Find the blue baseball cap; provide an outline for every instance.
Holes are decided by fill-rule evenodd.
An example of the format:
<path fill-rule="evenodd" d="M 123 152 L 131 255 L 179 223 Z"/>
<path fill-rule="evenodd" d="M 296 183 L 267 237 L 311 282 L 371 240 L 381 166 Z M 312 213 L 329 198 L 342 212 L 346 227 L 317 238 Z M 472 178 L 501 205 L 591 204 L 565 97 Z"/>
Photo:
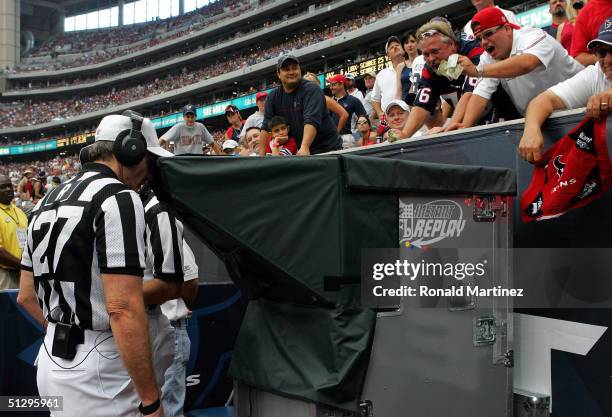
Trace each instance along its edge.
<path fill-rule="evenodd" d="M 183 107 L 183 115 L 186 115 L 191 113 L 195 115 L 196 115 L 196 107 L 193 105 L 187 105 Z"/>
<path fill-rule="evenodd" d="M 282 68 L 285 63 L 289 62 L 293 62 L 299 65 L 300 63 L 298 59 L 295 55 L 291 54 L 285 54 L 280 56 L 277 62 L 277 71 L 278 71 Z"/>
<path fill-rule="evenodd" d="M 600 27 L 597 38 L 593 39 L 587 44 L 587 48 L 590 50 L 602 43 L 609 45 L 612 45 L 612 17 L 608 17 L 604 23 Z"/>

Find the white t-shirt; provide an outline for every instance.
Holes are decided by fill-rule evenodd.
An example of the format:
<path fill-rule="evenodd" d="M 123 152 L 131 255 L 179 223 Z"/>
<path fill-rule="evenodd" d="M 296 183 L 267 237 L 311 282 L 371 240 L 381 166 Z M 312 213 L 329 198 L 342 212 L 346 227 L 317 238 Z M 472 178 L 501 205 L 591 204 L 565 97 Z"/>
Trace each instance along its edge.
<path fill-rule="evenodd" d="M 371 120 L 375 119 L 374 118 L 374 110 L 372 104 L 372 91 L 374 90 L 368 90 L 364 98 L 364 108 L 370 119 Z"/>
<path fill-rule="evenodd" d="M 194 126 L 190 127 L 183 122 L 178 122 L 159 139 L 169 142 L 175 141 L 175 155 L 186 154 L 202 154 L 203 152 L 202 148 L 204 143 L 211 145 L 214 141 L 212 136 L 203 124 L 195 122 Z"/>
<path fill-rule="evenodd" d="M 523 27 L 513 31 L 513 43 L 510 57 L 525 54 L 530 54 L 536 56 L 542 64 L 529 73 L 510 79 L 483 78 L 474 89 L 473 93 L 486 99 L 490 99 L 500 82 L 518 110 L 523 116 L 529 102 L 537 95 L 554 85 L 570 78 L 585 68 L 568 54 L 564 47 L 541 29 L 529 27 Z M 479 69 L 486 65 L 497 62 L 486 52 L 481 55 Z"/>
<path fill-rule="evenodd" d="M 165 302 L 161 305 L 161 309 L 164 315 L 171 321 L 175 321 L 181 319 L 186 318 L 188 313 L 188 309 L 182 299 L 173 299 Z M 183 240 L 183 264 L 184 282 L 199 278 L 198 277 L 198 267 L 193 252 L 185 240 Z"/>
<path fill-rule="evenodd" d="M 589 98 L 592 96 L 606 91 L 612 87 L 612 80 L 608 79 L 602 70 L 599 62 L 594 66 L 589 66 L 578 73 L 571 78 L 556 85 L 549 89 L 560 98 L 564 103 L 567 109 L 573 109 L 587 106 Z"/>
<path fill-rule="evenodd" d="M 372 101 L 380 102 L 383 111 L 391 100 L 395 99 L 397 91 L 397 85 L 396 72 L 392 65 L 383 69 L 377 74 L 372 94 Z"/>
<path fill-rule="evenodd" d="M 472 20 L 470 19 L 466 24 L 463 29 L 462 38 L 469 40 L 474 40 L 474 35 L 471 26 Z M 510 23 L 520 25 L 520 24 L 514 13 L 511 11 L 503 9 L 497 6 L 494 6 L 501 10 L 504 14 Z"/>
<path fill-rule="evenodd" d="M 363 105 L 364 100 L 364 96 L 362 92 L 358 89 L 356 88 L 351 92 L 349 94 L 359 99 L 362 103 Z"/>
<path fill-rule="evenodd" d="M 257 127 L 261 128 L 264 118 L 264 113 L 262 112 L 257 111 L 251 115 L 247 118 L 243 127 L 241 131 L 240 136 L 241 139 L 245 137 L 246 135 L 247 130 L 252 127 Z"/>

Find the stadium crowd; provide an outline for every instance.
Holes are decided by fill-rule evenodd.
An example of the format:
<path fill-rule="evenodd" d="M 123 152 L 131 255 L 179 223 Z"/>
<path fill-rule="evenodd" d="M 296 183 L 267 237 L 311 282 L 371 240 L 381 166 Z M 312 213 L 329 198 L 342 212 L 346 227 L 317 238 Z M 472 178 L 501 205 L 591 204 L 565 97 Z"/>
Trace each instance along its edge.
<path fill-rule="evenodd" d="M 149 66 L 158 65 L 164 62 L 173 60 L 182 56 L 187 56 L 191 53 L 211 48 L 229 41 L 266 28 L 284 21 L 284 17 L 273 21 L 269 20 L 259 25 L 249 25 L 248 30 L 237 31 L 220 38 L 216 38 L 206 43 L 186 45 L 165 58 L 155 59 L 150 58 L 146 61 L 123 62 L 114 68 L 96 72 L 90 75 L 80 75 L 75 77 L 67 76 L 58 79 L 30 80 L 21 81 L 17 80 L 12 81 L 9 91 L 34 89 L 41 88 L 51 88 L 83 84 L 94 82 L 114 76 L 124 74 L 136 70 L 140 70 Z M 100 56 L 101 60 L 105 55 L 111 59 L 117 57 L 109 50 L 100 50 L 97 46 L 92 54 Z M 58 69 L 53 64 L 44 66 L 48 70 L 53 70 Z M 295 34 L 294 37 L 303 36 L 309 36 L 305 33 Z M 333 0 L 327 0 L 318 7 L 320 7 L 327 4 Z M 138 46 L 138 50 L 145 49 Z M 160 43 L 159 38 L 155 42 Z M 84 56 L 83 59 L 90 59 Z"/>
<path fill-rule="evenodd" d="M 157 78 L 126 88 L 113 88 L 105 93 L 89 96 L 78 96 L 68 99 L 45 101 L 26 101 L 22 103 L 16 103 L 11 107 L 0 110 L 0 128 L 27 126 L 39 124 L 99 110 L 167 92 L 207 79 L 256 64 L 276 57 L 293 50 L 300 49 L 360 28 L 383 17 L 403 12 L 407 8 L 421 2 L 417 0 L 407 0 L 396 4 L 387 4 L 368 15 L 346 20 L 336 25 L 306 34 L 267 48 L 257 48 L 250 51 L 236 51 L 206 65 L 196 64 L 169 72 L 166 76 Z"/>
<path fill-rule="evenodd" d="M 234 17 L 252 8 L 251 3 L 246 1 L 236 2 L 225 0 L 221 0 L 187 13 L 173 18 L 116 28 L 101 29 L 93 31 L 81 31 L 64 34 L 50 39 L 31 52 L 31 57 L 38 57 L 50 55 L 59 55 L 54 59 L 48 60 L 35 64 L 25 64 L 15 67 L 16 72 L 24 72 L 44 70 L 56 70 L 94 64 L 138 51 L 187 35 L 208 25 L 214 24 Z M 60 52 L 73 54 L 82 52 L 83 56 L 71 61 L 59 59 Z M 225 11 L 229 11 L 227 15 L 220 17 Z"/>
<path fill-rule="evenodd" d="M 10 179 L 15 191 L 15 202 L 24 212 L 29 213 L 38 200 L 49 190 L 68 180 L 81 170 L 81 166 L 79 160 L 78 155 L 66 155 L 47 158 L 32 162 L 3 162 L 0 166 L 0 175 L 5 175 Z"/>
<path fill-rule="evenodd" d="M 459 36 L 445 18 L 435 18 L 416 32 L 407 32 L 401 39 L 391 36 L 385 46 L 386 54 L 392 65 L 379 73 L 365 75 L 366 92 L 360 92 L 350 85 L 349 79 L 328 80 L 335 95 L 334 83 L 345 84 L 346 91 L 360 99 L 365 110 L 352 115 L 350 134 L 354 136 L 354 144 L 345 147 L 458 129 L 480 124 L 516 118 L 529 114 L 528 103 L 548 88 L 582 73 L 585 64 L 596 63 L 600 71 L 605 71 L 606 49 L 599 45 L 596 49 L 586 44 L 598 35 L 592 29 L 602 21 L 601 16 L 612 14 L 610 7 L 598 8 L 597 0 L 591 2 L 591 8 L 586 7 L 585 20 L 564 20 L 561 11 L 567 15 L 567 6 L 562 0 L 550 0 L 550 9 L 557 27 L 562 23 L 574 26 L 573 32 L 578 34 L 569 51 L 576 59 L 568 54 L 560 38 L 547 37 L 543 32 L 551 33 L 551 28 L 539 29 L 518 26 L 512 12 L 496 8 L 476 15 L 484 24 L 497 23 L 494 30 L 478 30 L 479 22 L 469 22 Z M 289 51 L 361 26 L 398 10 L 388 5 L 373 14 L 342 22 L 325 32 L 316 32 L 265 50 L 237 55 L 225 62 L 212 65 L 193 72 L 183 70 L 179 76 L 170 75 L 154 81 L 153 88 L 140 85 L 102 95 L 58 102 L 30 103 L 18 109 L 0 110 L 0 126 L 17 126 L 21 123 L 35 124 L 47 121 L 51 115 L 67 117 L 171 90 L 238 67 L 251 65 L 260 60 L 283 56 Z M 521 47 L 521 37 L 539 44 L 532 54 L 510 57 L 510 51 Z M 243 132 L 232 149 L 239 155 L 255 154 L 253 146 L 247 142 Z M 458 54 L 459 74 L 440 67 L 454 53 Z M 220 130 L 211 134 L 221 149 L 230 138 Z M 359 125 L 369 125 L 374 134 L 367 134 L 355 124 L 362 115 L 368 118 Z M 546 65 L 544 75 L 535 70 L 543 61 Z M 430 41 L 439 37 L 442 43 L 430 48 Z M 450 46 L 443 57 L 439 52 L 441 46 Z M 201 105 L 211 104 L 211 99 L 197 103 Z M 400 6 L 410 6 L 411 2 L 402 2 Z M 468 27 L 475 28 L 477 33 L 469 32 Z M 490 1 L 482 4 L 489 6 L 494 4 Z"/>

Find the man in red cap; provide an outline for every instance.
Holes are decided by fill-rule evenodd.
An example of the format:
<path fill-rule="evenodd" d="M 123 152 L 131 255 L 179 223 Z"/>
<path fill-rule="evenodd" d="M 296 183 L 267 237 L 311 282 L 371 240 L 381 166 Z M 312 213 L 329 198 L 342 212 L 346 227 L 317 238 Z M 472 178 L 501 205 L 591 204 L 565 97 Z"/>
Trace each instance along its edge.
<path fill-rule="evenodd" d="M 256 92 L 256 101 L 257 111 L 248 117 L 245 122 L 240 134 L 240 139 L 243 139 L 246 135 L 247 130 L 253 127 L 257 127 L 261 129 L 264 117 L 265 104 L 268 93 L 264 91 Z"/>
<path fill-rule="evenodd" d="M 477 11 L 490 7 L 495 7 L 502 11 L 508 20 L 509 22 L 517 24 L 519 23 L 515 15 L 512 11 L 500 8 L 496 6 L 494 0 L 471 0 L 472 5 L 474 6 Z M 475 39 L 473 31 L 471 25 L 472 21 L 471 20 L 466 23 L 463 29 L 463 35 L 466 39 L 471 40 Z"/>
<path fill-rule="evenodd" d="M 333 99 L 345 109 L 349 115 L 349 118 L 345 124 L 341 127 L 340 134 L 342 138 L 344 149 L 355 147 L 356 141 L 351 131 L 351 120 L 358 117 L 366 114 L 365 109 L 359 99 L 347 93 L 346 88 L 348 84 L 348 79 L 342 74 L 338 74 L 328 78 L 328 81 L 333 95 Z M 337 115 L 332 114 L 335 123 L 339 122 Z"/>
<path fill-rule="evenodd" d="M 500 84 L 506 92 L 520 114 L 524 115 L 528 104 L 537 95 L 548 88 L 571 77 L 583 69 L 583 66 L 574 60 L 561 45 L 539 28 L 523 27 L 510 23 L 501 10 L 490 6 L 478 12 L 472 19 L 472 28 L 476 37 L 485 51 L 481 57 L 480 62 L 477 66 L 468 58 L 460 56 L 459 61 L 465 75 L 481 79 L 469 100 L 462 123 L 456 123 L 448 127 L 447 130 L 473 126 L 484 114 L 492 96 Z"/>

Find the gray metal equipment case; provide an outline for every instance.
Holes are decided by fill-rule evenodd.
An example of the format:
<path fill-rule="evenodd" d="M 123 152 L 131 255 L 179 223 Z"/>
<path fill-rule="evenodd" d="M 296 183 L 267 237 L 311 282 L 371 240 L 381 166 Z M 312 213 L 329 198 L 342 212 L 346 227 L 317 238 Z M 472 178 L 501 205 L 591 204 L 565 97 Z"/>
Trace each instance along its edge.
<path fill-rule="evenodd" d="M 513 348 L 512 298 L 463 297 L 424 298 L 420 300 L 402 297 L 400 308 L 392 312 L 378 313 L 372 355 L 364 389 L 363 398 L 376 417 L 390 417 L 400 415 L 424 417 L 511 416 Z M 443 259 L 445 251 L 463 262 L 472 257 L 468 248 L 480 248 L 488 254 L 494 284 L 511 289 L 512 281 L 510 253 L 512 232 L 511 199 L 506 197 L 490 197 L 480 200 L 467 196 L 451 196 L 445 195 L 425 196 L 414 194 L 400 196 L 400 220 L 408 223 L 406 236 L 410 237 L 419 222 L 433 221 L 431 213 L 450 214 L 444 221 L 462 223 L 464 227 L 459 226 L 453 236 L 441 238 L 441 233 L 430 233 L 429 241 L 438 240 L 432 244 L 423 239 L 421 245 L 428 245 L 428 258 Z M 451 210 L 422 210 L 433 205 Z M 409 238 L 400 236 L 400 247 L 405 246 Z M 402 218 L 402 206 L 409 208 L 407 218 Z M 454 250 L 439 250 L 436 248 L 458 248 L 456 255 Z M 473 286 L 478 284 L 473 281 L 465 284 Z"/>
<path fill-rule="evenodd" d="M 452 300 L 448 298 L 412 300 L 402 298 L 396 308 L 378 312 L 371 357 L 365 381 L 359 414 L 280 396 L 237 383 L 235 390 L 236 416 L 271 417 L 308 417 L 371 416 L 380 417 L 413 416 L 421 417 L 512 416 L 512 384 L 513 346 L 512 298 L 466 297 Z M 465 222 L 461 232 L 433 243 L 420 239 L 431 255 L 439 248 L 464 248 L 457 251 L 460 259 L 462 252 L 470 252 L 469 248 L 481 248 L 491 256 L 494 263 L 492 270 L 496 285 L 512 288 L 512 265 L 508 249 L 512 247 L 512 198 L 505 196 L 487 196 L 479 201 L 472 195 L 451 195 L 439 194 L 423 196 L 416 192 L 399 195 L 399 221 L 417 225 L 418 207 L 436 205 L 445 205 L 453 218 L 443 220 Z M 409 235 L 402 235 L 401 226 L 398 247 L 406 247 Z M 406 207 L 412 207 L 413 218 L 402 218 Z M 435 258 L 445 257 L 436 252 Z"/>

